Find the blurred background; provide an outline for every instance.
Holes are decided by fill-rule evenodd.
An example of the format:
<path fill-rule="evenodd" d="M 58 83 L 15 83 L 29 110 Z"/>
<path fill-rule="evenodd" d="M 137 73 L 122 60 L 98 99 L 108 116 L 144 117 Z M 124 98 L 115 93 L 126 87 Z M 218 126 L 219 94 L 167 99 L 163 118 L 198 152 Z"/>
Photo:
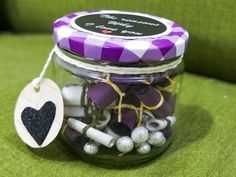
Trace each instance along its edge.
<path fill-rule="evenodd" d="M 236 137 L 236 123 L 235 119 L 236 109 L 236 0 L 230 0 L 129 0 L 0 0 L 0 176 L 31 176 L 69 176 L 94 176 L 99 177 L 104 176 L 151 177 L 155 176 L 182 177 L 227 177 L 236 176 Z M 172 144 L 162 156 L 145 165 L 128 169 L 106 169 L 94 166 L 81 162 L 61 141 L 57 139 L 45 149 L 33 150 L 26 147 L 17 136 L 13 123 L 13 116 L 15 103 L 18 96 L 23 87 L 39 74 L 48 54 L 53 47 L 52 32 L 52 23 L 60 17 L 72 12 L 96 9 L 123 10 L 148 13 L 170 19 L 178 23 L 186 29 L 190 35 L 189 47 L 184 58 L 186 65 L 178 112 L 179 116 L 175 129 L 176 135 Z"/>
<path fill-rule="evenodd" d="M 143 12 L 167 18 L 177 22 L 189 31 L 190 35 L 190 42 L 189 49 L 185 57 L 186 65 L 186 70 L 195 73 L 214 77 L 233 82 L 236 82 L 236 46 L 235 48 L 236 40 L 236 7 L 235 0 L 229 0 L 225 1 L 221 0 L 199 0 L 195 1 L 181 0 L 147 0 L 143 1 L 139 0 L 133 0 L 131 1 L 123 0 L 43 0 L 1 0 L 0 5 L 0 20 L 1 28 L 6 31 L 11 31 L 19 33 L 51 33 L 51 27 L 54 20 L 68 13 L 73 12 L 92 9 L 113 9 Z"/>

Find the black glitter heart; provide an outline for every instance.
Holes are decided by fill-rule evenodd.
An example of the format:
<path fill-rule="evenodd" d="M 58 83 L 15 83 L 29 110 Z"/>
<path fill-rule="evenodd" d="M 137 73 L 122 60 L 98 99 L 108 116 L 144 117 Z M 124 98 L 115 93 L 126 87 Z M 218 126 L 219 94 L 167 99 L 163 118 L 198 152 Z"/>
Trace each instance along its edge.
<path fill-rule="evenodd" d="M 22 120 L 24 125 L 28 131 L 34 139 L 38 144 L 39 145 L 41 145 L 45 139 L 50 129 L 52 124 L 55 117 L 56 109 L 56 107 L 54 103 L 50 101 L 48 101 L 42 106 L 40 110 L 35 110 L 35 109 L 30 107 L 26 107 L 23 111 L 21 115 Z"/>

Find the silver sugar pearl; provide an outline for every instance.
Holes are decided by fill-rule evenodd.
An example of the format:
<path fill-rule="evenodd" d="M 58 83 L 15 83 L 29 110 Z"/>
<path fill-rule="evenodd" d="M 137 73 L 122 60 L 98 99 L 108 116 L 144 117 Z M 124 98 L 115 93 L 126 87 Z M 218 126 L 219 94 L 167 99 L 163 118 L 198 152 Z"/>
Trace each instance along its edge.
<path fill-rule="evenodd" d="M 84 151 L 88 154 L 93 155 L 97 153 L 98 151 L 98 144 L 94 142 L 89 142 L 85 144 L 83 150 L 84 148 Z"/>
<path fill-rule="evenodd" d="M 145 127 L 141 126 L 142 127 L 137 127 L 134 129 L 133 130 L 131 134 L 131 137 L 134 142 L 138 144 L 146 142 L 148 138 L 148 131 Z"/>
<path fill-rule="evenodd" d="M 154 132 L 153 132 L 149 134 L 148 143 L 154 146 L 161 146 L 166 143 L 166 139 L 162 132 L 158 131 Z"/>
<path fill-rule="evenodd" d="M 150 152 L 151 150 L 151 148 L 149 144 L 148 143 L 144 143 L 142 144 L 136 149 L 139 154 L 146 154 Z"/>
<path fill-rule="evenodd" d="M 132 150 L 134 146 L 134 144 L 131 138 L 127 136 L 125 136 L 120 138 L 119 138 L 116 143 L 116 146 L 119 151 L 123 153 L 126 153 L 132 151 Z"/>

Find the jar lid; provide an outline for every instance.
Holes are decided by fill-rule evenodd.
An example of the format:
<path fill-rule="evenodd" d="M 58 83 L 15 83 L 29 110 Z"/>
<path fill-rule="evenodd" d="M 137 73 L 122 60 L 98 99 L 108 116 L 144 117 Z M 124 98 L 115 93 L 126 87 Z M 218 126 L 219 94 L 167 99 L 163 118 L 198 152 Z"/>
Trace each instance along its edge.
<path fill-rule="evenodd" d="M 167 19 L 155 16 L 140 13 L 120 11 L 102 10 L 100 11 L 86 11 L 69 14 L 55 21 L 53 25 L 53 32 L 55 44 L 56 44 L 61 48 L 85 58 L 101 61 L 106 61 L 117 64 L 128 63 L 133 63 L 162 61 L 180 56 L 185 52 L 189 36 L 187 31 L 176 23 Z"/>

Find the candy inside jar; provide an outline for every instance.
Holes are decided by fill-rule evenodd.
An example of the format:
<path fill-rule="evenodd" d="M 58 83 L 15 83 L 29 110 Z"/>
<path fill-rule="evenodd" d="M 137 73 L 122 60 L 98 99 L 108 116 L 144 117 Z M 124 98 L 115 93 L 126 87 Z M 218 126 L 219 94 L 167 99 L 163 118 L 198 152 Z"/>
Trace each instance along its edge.
<path fill-rule="evenodd" d="M 118 163 L 121 160 L 137 162 L 152 158 L 159 154 L 168 146 L 171 141 L 173 129 L 176 120 L 175 116 L 176 98 L 180 83 L 181 77 L 177 72 L 181 71 L 182 66 L 181 62 L 177 67 L 158 73 L 134 75 L 121 75 L 110 73 L 103 73 L 91 71 L 87 73 L 82 68 L 73 73 L 73 65 L 67 65 L 66 67 L 59 57 L 55 55 L 55 65 L 62 68 L 58 71 L 58 76 L 68 76 L 69 79 L 61 78 L 62 93 L 65 105 L 64 110 L 65 117 L 64 121 L 64 125 L 61 132 L 63 139 L 73 147 L 82 157 L 87 158 L 87 155 L 94 159 L 104 161 L 115 158 Z M 63 53 L 67 53 L 65 50 Z M 63 68 L 67 68 L 65 71 Z"/>
<path fill-rule="evenodd" d="M 74 149 L 83 160 L 102 164 L 118 166 L 137 164 L 151 159 L 162 153 L 170 144 L 176 119 L 177 96 L 180 88 L 181 76 L 183 69 L 183 54 L 185 50 L 188 37 L 188 33 L 178 25 L 171 21 L 161 18 L 142 14 L 113 11 L 99 11 L 97 12 L 88 12 L 74 13 L 57 20 L 54 24 L 55 52 L 53 56 L 55 79 L 61 88 L 64 102 L 64 123 L 61 129 L 62 139 Z M 129 35 L 123 31 L 129 24 Z M 116 26 L 110 22 L 111 18 L 117 22 Z M 104 28 L 100 32 L 99 28 Z"/>

